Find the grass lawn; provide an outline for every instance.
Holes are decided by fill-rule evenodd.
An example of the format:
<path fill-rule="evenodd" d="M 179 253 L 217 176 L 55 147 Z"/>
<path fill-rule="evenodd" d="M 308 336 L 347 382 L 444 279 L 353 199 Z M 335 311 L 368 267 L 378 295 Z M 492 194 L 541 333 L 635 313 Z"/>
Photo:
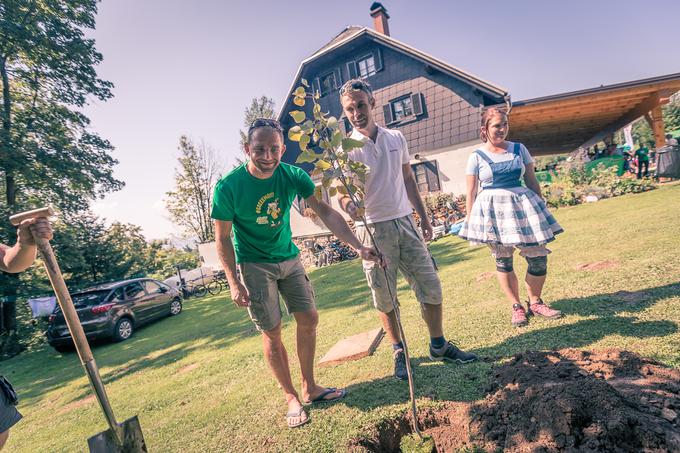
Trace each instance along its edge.
<path fill-rule="evenodd" d="M 544 299 L 567 315 L 559 321 L 533 320 L 528 328 L 512 329 L 509 308 L 494 278 L 477 280 L 481 273 L 495 270 L 487 249 L 471 249 L 464 241 L 450 236 L 430 246 L 439 266 L 445 297 L 445 333 L 462 347 L 492 360 L 461 366 L 431 363 L 426 359 L 428 335 L 413 295 L 402 280 L 399 292 L 403 319 L 415 366 L 416 392 L 421 404 L 435 404 L 439 400 L 467 401 L 481 398 L 492 362 L 527 349 L 589 348 L 616 347 L 630 350 L 680 368 L 680 184 L 672 184 L 651 192 L 553 211 L 566 231 L 553 245 Z M 118 420 L 138 414 L 150 452 L 343 451 L 346 442 L 377 420 L 407 409 L 408 384 L 393 380 L 391 346 L 385 340 L 372 357 L 317 371 L 319 384 L 348 387 L 349 395 L 339 404 L 310 408 L 311 424 L 292 431 L 284 423 L 285 406 L 281 394 L 263 361 L 260 338 L 243 310 L 235 307 L 224 295 L 186 302 L 184 314 L 143 328 L 128 342 L 99 346 L 94 351 Z M 86 439 L 107 427 L 75 354 L 60 355 L 49 348 L 0 363 L 0 371 L 12 381 L 21 396 L 19 408 L 25 417 L 12 431 L 7 450 L 22 452 L 87 451 Z M 311 271 L 320 313 L 317 356 L 322 356 L 338 339 L 379 326 L 369 302 L 369 294 L 358 260 Z M 295 350 L 295 325 L 291 317 L 284 317 L 284 340 L 289 350 L 295 381 L 300 381 Z M 577 265 L 610 259 L 615 266 L 597 271 L 577 270 Z M 613 295 L 619 291 L 645 291 L 645 298 L 625 301 Z M 516 267 L 522 276 L 527 264 L 516 258 Z"/>

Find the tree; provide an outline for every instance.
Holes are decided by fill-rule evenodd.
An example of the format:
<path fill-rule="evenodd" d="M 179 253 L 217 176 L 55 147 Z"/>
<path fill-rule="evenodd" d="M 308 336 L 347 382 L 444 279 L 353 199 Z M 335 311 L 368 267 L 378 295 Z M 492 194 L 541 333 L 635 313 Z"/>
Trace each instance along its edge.
<path fill-rule="evenodd" d="M 680 99 L 676 99 L 676 100 L 662 107 L 662 115 L 664 122 L 665 132 L 671 132 L 680 129 Z M 632 133 L 635 140 L 640 140 L 646 143 L 654 143 L 655 139 L 654 134 L 646 119 L 644 117 L 639 119 L 634 123 Z"/>
<path fill-rule="evenodd" d="M 49 202 L 63 212 L 76 212 L 87 207 L 91 199 L 106 192 L 120 189 L 124 183 L 113 178 L 112 170 L 117 161 L 110 156 L 111 144 L 88 129 L 89 119 L 80 112 L 91 98 L 104 101 L 111 97 L 112 84 L 97 77 L 95 67 L 102 61 L 102 55 L 96 51 L 94 40 L 85 38 L 84 30 L 94 29 L 97 0 L 3 0 L 0 5 L 0 175 L 3 183 L 0 190 L 3 200 L 0 207 L 0 242 L 14 242 L 14 229 L 7 220 L 8 214 Z M 15 317 L 13 306 L 20 279 L 15 275 L 0 275 L 0 288 L 7 303 L 0 332 L 13 330 Z"/>
<path fill-rule="evenodd" d="M 202 141 L 198 146 L 185 136 L 181 136 L 179 149 L 182 153 L 178 159 L 179 165 L 175 174 L 175 190 L 166 193 L 165 205 L 173 222 L 183 228 L 186 234 L 194 236 L 201 242 L 208 242 L 214 240 L 214 228 L 210 213 L 212 201 L 212 193 L 221 170 L 218 166 L 214 152 Z"/>
<path fill-rule="evenodd" d="M 244 121 L 243 123 L 245 130 L 239 130 L 240 136 L 241 136 L 240 143 L 241 149 L 245 150 L 244 146 L 247 141 L 247 130 L 253 121 L 258 118 L 265 118 L 272 119 L 276 118 L 276 114 L 274 110 L 275 104 L 271 98 L 263 95 L 259 98 L 252 98 L 251 105 L 244 110 Z M 237 158 L 237 162 L 243 162 Z"/>

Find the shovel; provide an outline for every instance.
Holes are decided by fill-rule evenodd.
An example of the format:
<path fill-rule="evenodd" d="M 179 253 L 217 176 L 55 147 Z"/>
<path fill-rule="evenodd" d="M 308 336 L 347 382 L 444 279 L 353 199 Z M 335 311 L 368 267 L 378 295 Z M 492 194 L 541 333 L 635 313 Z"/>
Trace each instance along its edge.
<path fill-rule="evenodd" d="M 47 273 L 75 345 L 77 353 L 89 379 L 91 385 L 107 421 L 109 429 L 89 438 L 88 443 L 90 452 L 97 453 L 133 453 L 148 452 L 137 416 L 132 417 L 121 424 L 117 423 L 104 388 L 97 366 L 88 343 L 77 313 L 62 275 L 52 248 L 48 240 L 36 237 L 36 245 L 42 256 Z M 12 225 L 17 226 L 24 220 L 34 218 L 45 218 L 53 214 L 51 208 L 42 208 L 25 212 L 9 217 Z"/>

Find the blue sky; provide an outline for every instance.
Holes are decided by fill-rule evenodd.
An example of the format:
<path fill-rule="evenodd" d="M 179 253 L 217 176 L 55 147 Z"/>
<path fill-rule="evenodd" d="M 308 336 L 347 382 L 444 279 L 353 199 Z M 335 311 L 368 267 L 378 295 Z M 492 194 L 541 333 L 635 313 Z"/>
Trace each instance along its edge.
<path fill-rule="evenodd" d="M 242 126 L 243 111 L 253 97 L 267 95 L 281 105 L 301 60 L 310 55 L 348 25 L 373 26 L 369 11 L 371 1 L 348 0 L 343 2 L 294 1 L 143 0 L 104 0 L 99 6 L 96 30 L 92 34 L 105 61 L 98 68 L 99 76 L 115 83 L 113 100 L 91 104 L 86 110 L 93 128 L 116 147 L 114 155 L 120 162 L 114 174 L 126 182 L 126 188 L 95 203 L 94 211 L 107 218 L 142 225 L 147 238 L 160 238 L 179 233 L 167 219 L 162 200 L 172 187 L 179 135 L 185 134 L 210 145 L 228 169 L 240 153 L 238 129 Z M 391 36 L 509 90 L 514 100 L 518 100 L 649 77 L 680 72 L 677 31 L 680 23 L 680 1 L 597 0 L 539 1 L 403 0 L 383 2 L 389 13 Z"/>

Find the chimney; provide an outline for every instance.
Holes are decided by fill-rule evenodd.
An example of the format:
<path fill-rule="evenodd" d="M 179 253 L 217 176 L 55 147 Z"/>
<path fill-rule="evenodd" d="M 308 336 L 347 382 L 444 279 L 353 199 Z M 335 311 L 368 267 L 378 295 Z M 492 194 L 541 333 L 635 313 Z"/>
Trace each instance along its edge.
<path fill-rule="evenodd" d="M 379 2 L 374 2 L 370 8 L 370 14 L 374 20 L 374 27 L 376 31 L 390 37 L 388 22 L 389 16 L 384 6 Z"/>

